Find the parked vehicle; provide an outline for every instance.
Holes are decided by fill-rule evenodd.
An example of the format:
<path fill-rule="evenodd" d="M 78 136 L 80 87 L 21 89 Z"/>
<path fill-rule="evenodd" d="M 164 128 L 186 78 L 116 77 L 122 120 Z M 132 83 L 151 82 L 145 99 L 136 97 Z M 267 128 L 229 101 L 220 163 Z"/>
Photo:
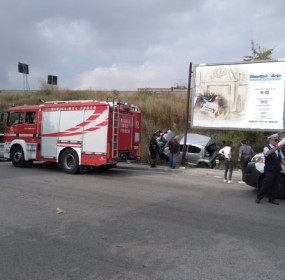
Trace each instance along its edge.
<path fill-rule="evenodd" d="M 216 144 L 217 137 L 211 137 L 204 135 L 192 133 L 188 133 L 186 141 L 186 152 L 185 159 L 187 164 L 205 168 L 210 168 L 214 167 L 216 162 L 216 158 L 218 155 L 218 151 L 219 149 Z M 185 136 L 181 135 L 180 146 L 180 153 L 177 162 L 181 162 L 184 143 L 184 137 Z M 169 149 L 166 143 L 166 147 L 164 150 L 164 154 L 168 160 L 169 156 Z"/>
<path fill-rule="evenodd" d="M 139 160 L 141 149 L 141 112 L 136 106 L 120 103 L 119 99 L 113 98 L 106 101 L 83 100 L 63 101 L 53 101 L 45 102 L 39 105 L 31 105 L 15 106 L 8 109 L 7 116 L 5 122 L 4 140 L 0 146 L 0 155 L 7 159 L 10 159 L 15 167 L 28 167 L 32 165 L 33 161 L 40 161 L 52 163 L 58 163 L 64 172 L 69 173 L 75 173 L 79 171 L 81 166 L 88 167 L 101 166 L 114 167 L 119 159 L 126 159 Z"/>
<path fill-rule="evenodd" d="M 264 167 L 265 163 L 264 154 L 262 153 L 258 153 L 252 158 L 247 167 L 245 176 L 245 180 L 246 184 L 253 187 L 257 189 L 260 189 L 262 185 L 262 182 L 264 178 Z M 285 198 L 285 166 L 281 164 L 282 168 L 280 172 L 278 191 L 276 198 Z"/>

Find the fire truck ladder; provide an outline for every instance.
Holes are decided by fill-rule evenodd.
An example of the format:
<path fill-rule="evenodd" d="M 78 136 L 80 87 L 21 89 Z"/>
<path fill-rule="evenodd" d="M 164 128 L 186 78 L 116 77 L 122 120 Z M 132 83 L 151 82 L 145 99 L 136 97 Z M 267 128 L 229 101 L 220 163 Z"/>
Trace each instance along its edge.
<path fill-rule="evenodd" d="M 108 97 L 107 101 L 113 108 L 113 119 L 112 138 L 112 158 L 117 158 L 118 156 L 118 144 L 119 138 L 118 140 L 119 126 L 119 122 L 120 104 L 120 100 L 116 98 L 112 98 Z"/>

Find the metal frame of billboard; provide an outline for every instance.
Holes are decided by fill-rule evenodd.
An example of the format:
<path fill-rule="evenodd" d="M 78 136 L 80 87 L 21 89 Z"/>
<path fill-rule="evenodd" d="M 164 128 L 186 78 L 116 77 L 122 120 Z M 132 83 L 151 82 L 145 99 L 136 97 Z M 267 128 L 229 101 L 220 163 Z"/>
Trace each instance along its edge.
<path fill-rule="evenodd" d="M 198 64 L 194 66 L 194 87 L 192 99 L 191 124 L 191 128 L 208 129 L 231 130 L 277 131 L 281 131 L 285 129 L 285 120 L 284 116 L 285 100 L 285 59 L 260 61 L 206 64 Z"/>

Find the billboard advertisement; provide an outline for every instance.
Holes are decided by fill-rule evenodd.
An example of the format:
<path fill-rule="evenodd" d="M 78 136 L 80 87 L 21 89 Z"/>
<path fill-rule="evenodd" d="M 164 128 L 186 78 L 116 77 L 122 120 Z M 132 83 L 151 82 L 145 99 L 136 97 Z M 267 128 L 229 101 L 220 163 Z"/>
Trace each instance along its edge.
<path fill-rule="evenodd" d="M 203 64 L 195 66 L 194 75 L 195 80 L 192 101 L 192 108 L 191 127 L 196 128 L 229 129 L 274 131 L 284 130 L 284 120 L 285 68 L 285 61 L 274 61 L 270 60 L 259 62 L 245 62 L 226 64 Z"/>

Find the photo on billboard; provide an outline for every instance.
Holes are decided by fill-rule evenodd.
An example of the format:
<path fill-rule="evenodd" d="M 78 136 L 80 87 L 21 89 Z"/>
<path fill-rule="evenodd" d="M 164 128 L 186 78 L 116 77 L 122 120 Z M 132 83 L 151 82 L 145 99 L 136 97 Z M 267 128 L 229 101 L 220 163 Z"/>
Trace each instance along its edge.
<path fill-rule="evenodd" d="M 192 102 L 192 108 L 191 127 L 196 128 L 223 129 L 260 130 L 266 131 L 279 130 L 284 130 L 284 98 L 285 88 L 284 84 L 285 70 L 285 61 L 271 61 L 253 62 L 243 62 L 227 64 L 206 64 L 196 65 L 194 71 L 194 86 Z"/>

